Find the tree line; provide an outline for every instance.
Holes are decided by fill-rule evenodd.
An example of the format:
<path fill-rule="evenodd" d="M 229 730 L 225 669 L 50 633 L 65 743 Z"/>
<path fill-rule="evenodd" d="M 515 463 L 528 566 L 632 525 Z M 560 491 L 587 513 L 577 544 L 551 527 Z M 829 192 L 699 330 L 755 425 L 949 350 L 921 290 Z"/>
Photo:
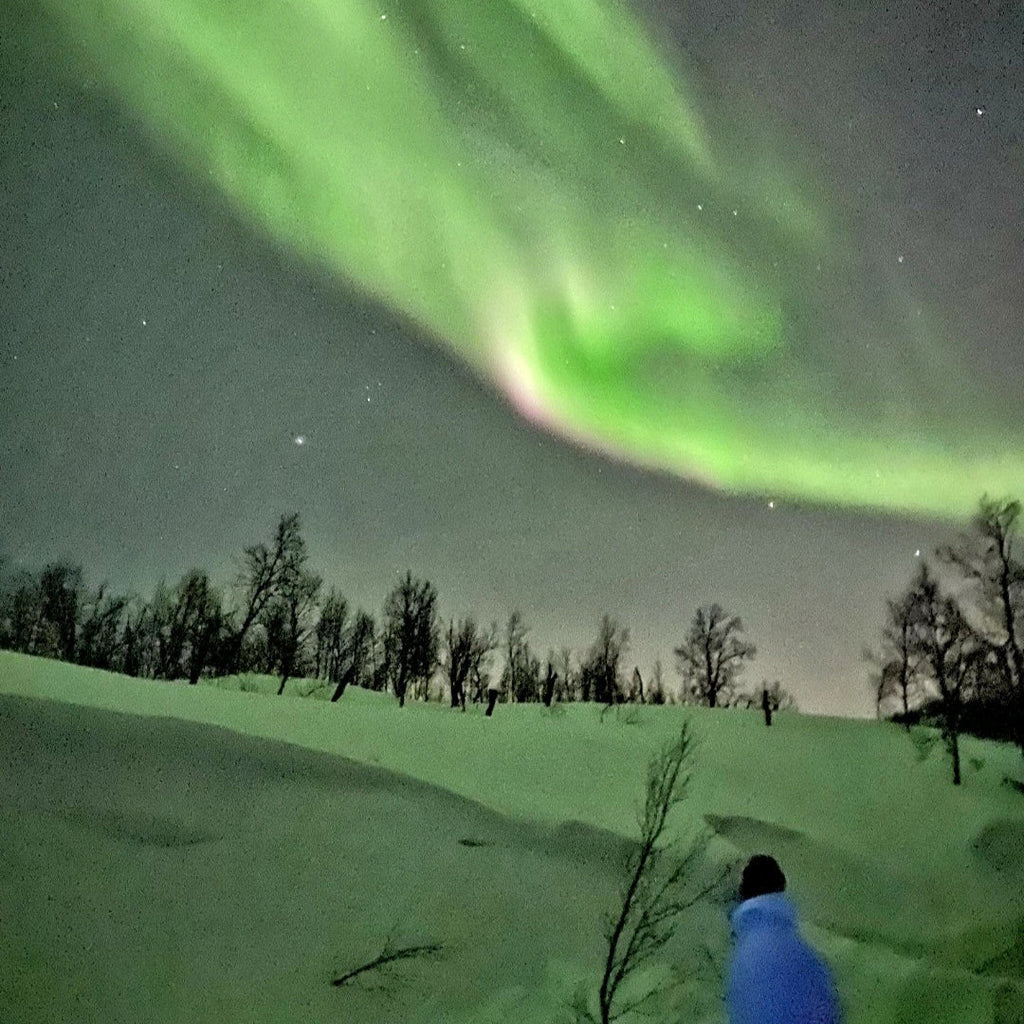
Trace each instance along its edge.
<path fill-rule="evenodd" d="M 878 647 L 865 653 L 873 667 L 872 678 L 879 717 L 890 717 L 910 730 L 916 723 L 937 726 L 950 758 L 954 785 L 962 782 L 960 735 L 968 733 L 1014 742 L 1024 754 L 1024 566 L 1015 547 L 1021 512 L 1019 500 L 984 497 L 967 530 L 935 551 L 939 566 L 950 582 L 941 584 L 928 560 L 923 561 L 902 595 L 887 601 L 885 622 Z"/>
<path fill-rule="evenodd" d="M 353 606 L 311 568 L 298 513 L 280 517 L 270 541 L 245 547 L 234 579 L 226 586 L 216 586 L 204 570 L 192 568 L 172 587 L 161 582 L 148 599 L 86 584 L 82 567 L 69 561 L 51 562 L 38 571 L 9 571 L 0 576 L 0 647 L 143 678 L 188 681 L 248 673 L 277 676 L 279 695 L 293 678 L 313 679 L 336 702 L 350 685 L 392 693 L 402 706 L 407 699 L 447 699 L 454 709 L 485 701 L 488 688 L 498 689 L 501 701 L 517 702 L 692 703 L 712 707 L 759 706 L 769 713 L 796 706 L 779 682 L 766 683 L 753 694 L 740 690 L 740 674 L 757 650 L 745 637 L 742 620 L 716 604 L 698 608 L 683 640 L 674 650 L 680 686 L 667 684 L 660 660 L 646 681 L 638 668 L 627 670 L 630 630 L 609 614 L 602 617 L 594 642 L 580 654 L 565 646 L 542 657 L 531 647 L 524 615 L 514 610 L 503 627 L 483 624 L 471 615 L 442 621 L 434 584 L 407 571 L 391 588 L 378 615 Z"/>

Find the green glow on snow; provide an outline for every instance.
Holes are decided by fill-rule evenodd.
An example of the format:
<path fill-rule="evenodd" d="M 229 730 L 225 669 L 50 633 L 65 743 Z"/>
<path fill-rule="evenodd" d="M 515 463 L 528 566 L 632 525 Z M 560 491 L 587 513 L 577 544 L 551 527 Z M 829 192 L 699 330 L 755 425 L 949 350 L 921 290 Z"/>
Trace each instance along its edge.
<path fill-rule="evenodd" d="M 822 191 L 784 167 L 765 145 L 744 149 L 757 111 L 701 116 L 701 102 L 625 8 L 612 0 L 259 0 L 41 0 L 68 40 L 170 147 L 278 240 L 325 264 L 417 322 L 500 387 L 526 416 L 598 450 L 727 488 L 836 503 L 957 514 L 972 508 L 982 491 L 1020 492 L 1024 469 L 1019 433 L 977 395 L 958 364 L 943 356 L 942 332 L 912 312 L 896 286 L 861 288 L 858 269 Z"/>

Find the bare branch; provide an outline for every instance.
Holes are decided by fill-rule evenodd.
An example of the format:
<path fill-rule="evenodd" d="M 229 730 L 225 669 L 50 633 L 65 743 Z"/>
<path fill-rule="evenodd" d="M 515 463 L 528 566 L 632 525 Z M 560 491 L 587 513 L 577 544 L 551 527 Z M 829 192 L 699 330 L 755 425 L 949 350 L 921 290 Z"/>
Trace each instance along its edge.
<path fill-rule="evenodd" d="M 343 986 L 357 977 L 366 973 L 380 969 L 390 964 L 414 958 L 430 958 L 441 954 L 444 948 L 442 944 L 431 943 L 393 948 L 389 939 L 379 955 L 372 960 L 353 969 L 332 980 L 331 984 L 336 987 Z"/>
<path fill-rule="evenodd" d="M 678 736 L 652 759 L 647 769 L 645 799 L 638 813 L 640 842 L 627 861 L 628 876 L 617 915 L 611 913 L 605 917 L 605 935 L 608 945 L 604 970 L 598 992 L 598 1017 L 594 1016 L 578 998 L 574 1008 L 577 1021 L 607 1024 L 641 1007 L 668 986 L 665 982 L 657 984 L 624 1005 L 621 998 L 623 986 L 644 967 L 650 964 L 673 935 L 679 915 L 720 885 L 720 877 L 705 886 L 695 895 L 685 893 L 684 887 L 698 859 L 706 848 L 706 838 L 702 838 L 665 870 L 666 854 L 674 844 L 661 845 L 670 811 L 684 799 L 691 777 L 688 768 L 693 743 L 687 722 Z"/>

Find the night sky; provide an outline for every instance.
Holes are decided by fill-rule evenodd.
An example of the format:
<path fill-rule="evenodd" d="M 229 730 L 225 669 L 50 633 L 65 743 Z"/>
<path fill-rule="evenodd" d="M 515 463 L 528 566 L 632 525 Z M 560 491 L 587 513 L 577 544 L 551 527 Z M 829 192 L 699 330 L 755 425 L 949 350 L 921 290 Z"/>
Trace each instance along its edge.
<path fill-rule="evenodd" d="M 779 678 L 808 712 L 872 714 L 863 647 L 876 641 L 885 605 L 938 543 L 951 539 L 983 490 L 1024 497 L 1024 430 L 1020 424 L 1024 312 L 1024 10 L 1018 4 L 638 3 L 315 2 L 255 5 L 109 0 L 33 4 L 6 5 L 0 43 L 0 299 L 0 550 L 16 565 L 72 556 L 91 578 L 142 593 L 198 564 L 226 583 L 243 546 L 268 537 L 279 514 L 299 510 L 315 567 L 353 602 L 377 611 L 396 576 L 409 568 L 437 585 L 442 613 L 500 619 L 521 608 L 535 648 L 587 645 L 606 611 L 631 628 L 633 662 L 647 675 L 659 655 L 667 672 L 696 605 L 716 600 L 742 617 L 759 652 L 744 681 Z"/>

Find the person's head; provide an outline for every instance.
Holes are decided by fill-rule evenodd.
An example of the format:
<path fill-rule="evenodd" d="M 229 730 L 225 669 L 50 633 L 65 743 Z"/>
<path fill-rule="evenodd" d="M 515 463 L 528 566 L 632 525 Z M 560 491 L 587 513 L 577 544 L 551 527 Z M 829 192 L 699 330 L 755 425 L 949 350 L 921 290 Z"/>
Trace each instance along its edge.
<path fill-rule="evenodd" d="M 752 857 L 743 869 L 740 886 L 740 897 L 743 901 L 765 894 L 785 891 L 786 879 L 779 865 L 773 857 L 763 854 L 757 854 Z"/>

